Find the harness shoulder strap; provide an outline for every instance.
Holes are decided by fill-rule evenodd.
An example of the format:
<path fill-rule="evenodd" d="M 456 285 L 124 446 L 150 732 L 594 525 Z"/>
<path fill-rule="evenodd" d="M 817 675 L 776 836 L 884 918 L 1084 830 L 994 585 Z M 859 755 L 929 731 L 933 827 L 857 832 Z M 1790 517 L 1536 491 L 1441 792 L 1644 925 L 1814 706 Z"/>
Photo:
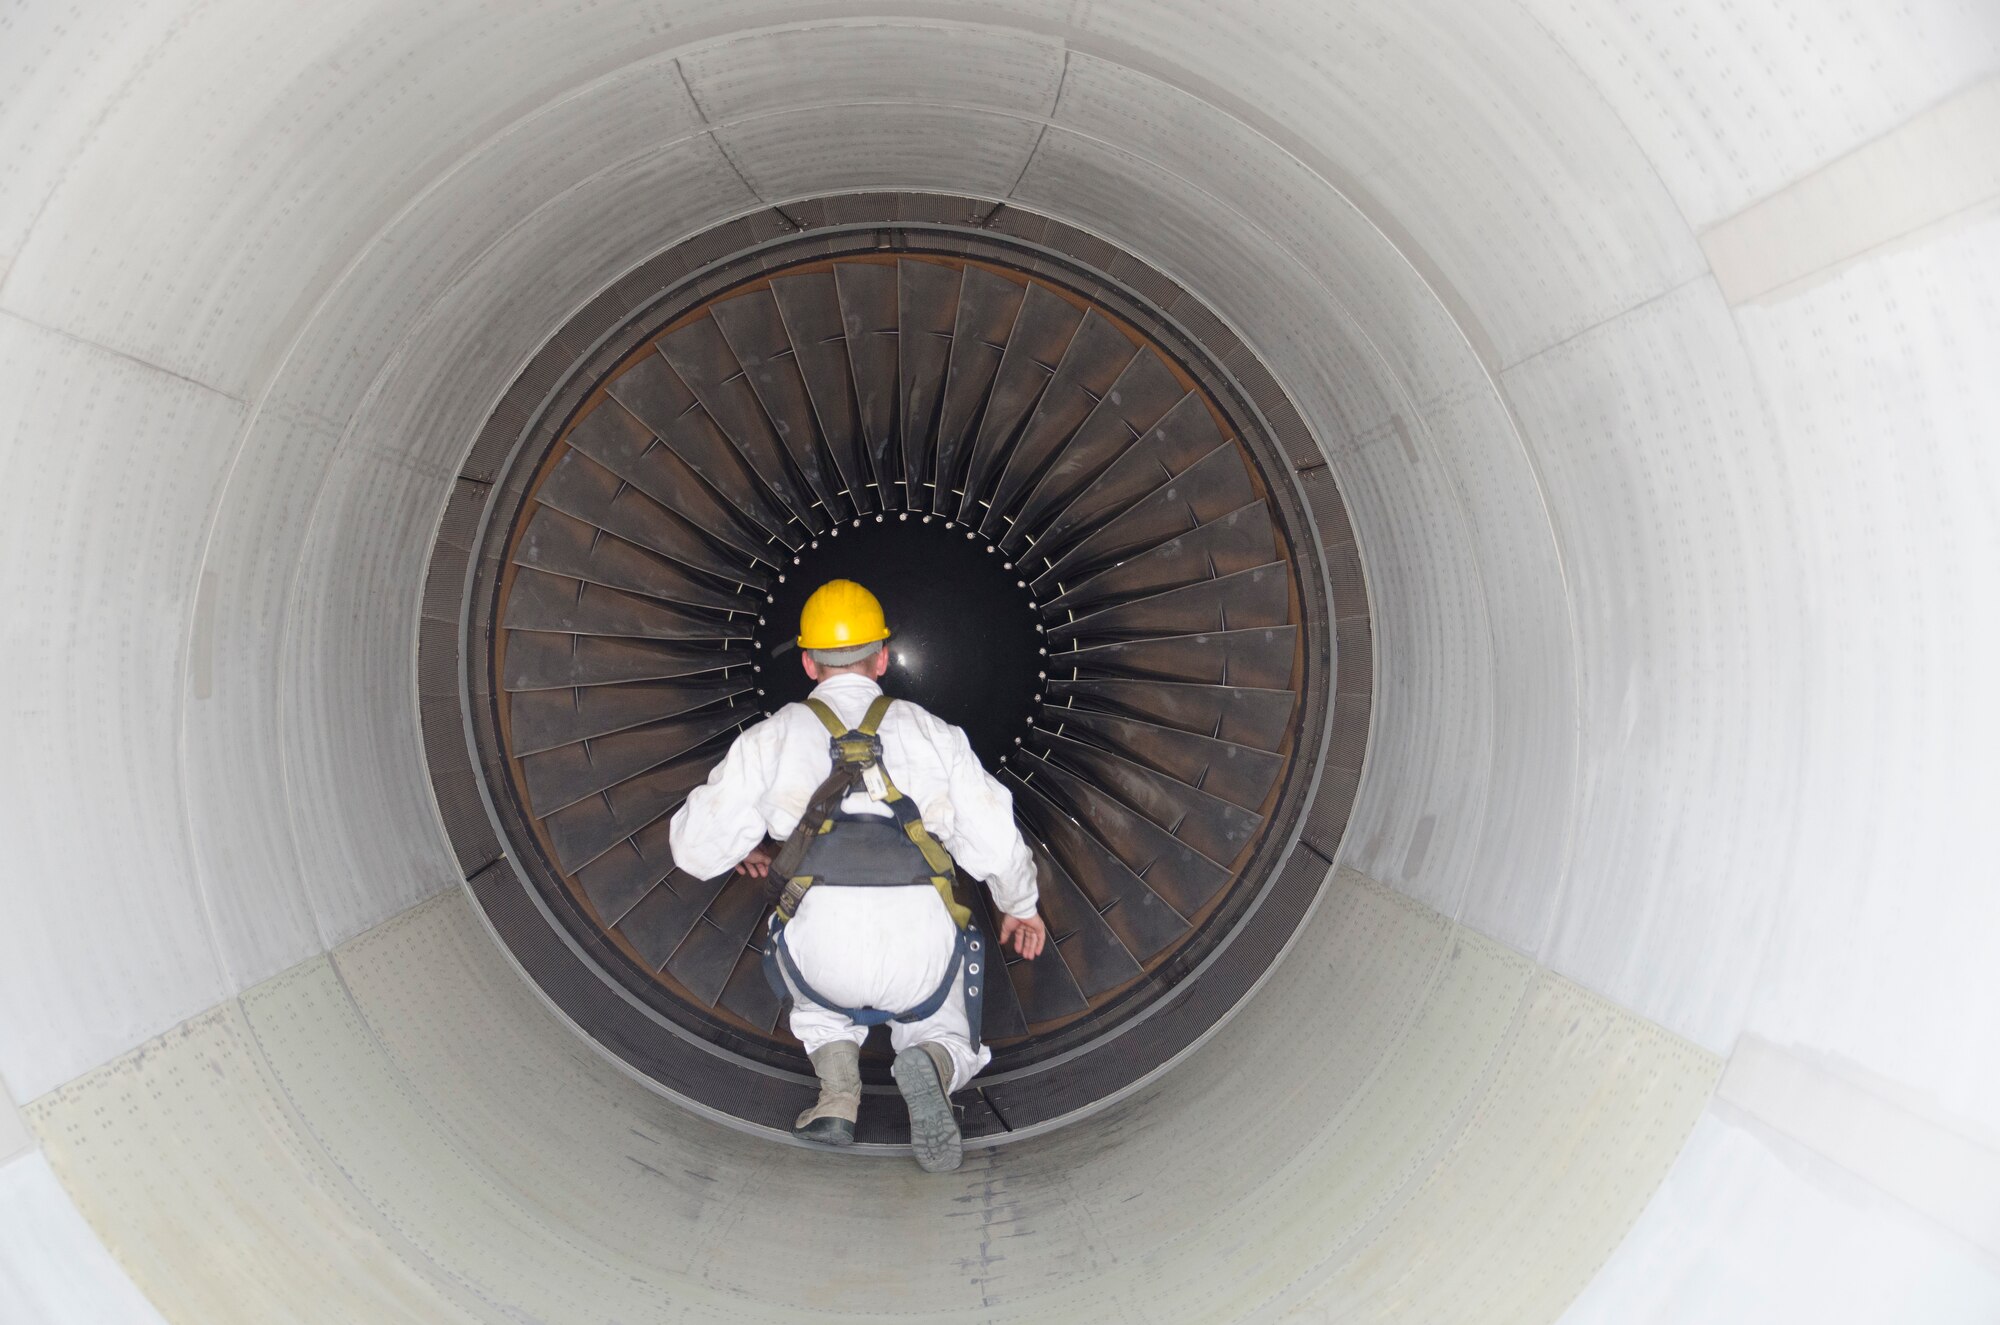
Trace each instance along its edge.
<path fill-rule="evenodd" d="M 878 734 L 880 724 L 894 701 L 890 695 L 884 694 L 877 696 L 871 703 L 857 729 L 862 735 L 873 736 Z"/>
<path fill-rule="evenodd" d="M 952 884 L 955 868 L 949 853 L 930 834 L 914 804 L 900 792 L 884 767 L 882 777 L 887 793 L 884 799 L 908 839 L 919 850 L 932 874 L 932 880 L 944 904 L 962 933 L 972 922 L 971 912 L 959 903 L 953 895 Z M 873 738 L 894 700 L 884 693 L 872 702 L 858 731 Z"/>
<path fill-rule="evenodd" d="M 834 738 L 847 735 L 848 729 L 828 704 L 816 698 L 808 697 L 804 702 Z"/>
<path fill-rule="evenodd" d="M 879 726 L 894 702 L 890 695 L 880 694 L 871 703 L 860 724 L 850 731 L 828 704 L 816 698 L 807 698 L 806 704 L 833 737 L 833 769 L 773 865 L 773 872 L 787 881 L 776 908 L 781 921 L 789 921 L 813 878 L 797 873 L 811 838 L 833 826 L 832 813 L 846 793 L 858 785 L 863 764 L 871 766 L 884 792 L 882 800 L 924 860 L 942 902 L 962 932 L 972 923 L 971 912 L 952 895 L 954 867 L 949 853 L 929 833 L 914 805 L 902 794 L 880 762 Z"/>

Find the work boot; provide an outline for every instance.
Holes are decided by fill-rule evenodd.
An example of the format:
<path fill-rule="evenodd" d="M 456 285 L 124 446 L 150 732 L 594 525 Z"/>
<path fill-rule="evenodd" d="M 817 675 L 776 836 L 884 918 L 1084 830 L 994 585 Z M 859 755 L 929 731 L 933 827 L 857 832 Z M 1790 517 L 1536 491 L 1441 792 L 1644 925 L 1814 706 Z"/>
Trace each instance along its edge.
<path fill-rule="evenodd" d="M 962 1158 L 961 1134 L 947 1093 L 955 1070 L 948 1051 L 941 1045 L 925 1042 L 898 1053 L 891 1071 L 908 1108 L 912 1148 L 917 1164 L 927 1172 L 948 1172 L 958 1168 Z"/>
<path fill-rule="evenodd" d="M 816 1104 L 799 1115 L 793 1129 L 795 1135 L 814 1142 L 835 1146 L 851 1146 L 855 1135 L 855 1123 L 861 1096 L 860 1047 L 851 1041 L 836 1039 L 811 1054 L 811 1060 L 820 1083 L 820 1092 Z"/>

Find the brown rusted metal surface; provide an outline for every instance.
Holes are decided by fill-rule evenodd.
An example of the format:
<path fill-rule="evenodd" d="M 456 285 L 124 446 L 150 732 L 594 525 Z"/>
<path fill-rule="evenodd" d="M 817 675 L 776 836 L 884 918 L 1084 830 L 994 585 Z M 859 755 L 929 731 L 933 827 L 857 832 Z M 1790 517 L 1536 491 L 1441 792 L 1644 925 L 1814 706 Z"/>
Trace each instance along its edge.
<path fill-rule="evenodd" d="M 1059 284 L 993 263 L 874 252 L 772 270 L 674 318 L 593 386 L 540 461 L 505 546 L 491 642 L 503 772 L 532 831 L 578 909 L 665 993 L 732 1034 L 790 1044 L 777 1004 L 756 974 L 769 887 L 741 878 L 694 881 L 672 868 L 665 824 L 737 730 L 766 711 L 759 671 L 791 625 L 759 620 L 768 591 L 828 534 L 856 520 L 936 520 L 993 544 L 1038 601 L 1047 652 L 1039 720 L 1024 726 L 1004 769 L 1038 861 L 1053 942 L 1036 962 L 1011 961 L 989 1000 L 987 1037 L 1002 1045 L 1035 1040 L 1126 1005 L 1222 905 L 1254 856 L 1291 755 L 1303 683 L 1296 557 L 1253 459 L 1197 380 L 1131 323 Z"/>

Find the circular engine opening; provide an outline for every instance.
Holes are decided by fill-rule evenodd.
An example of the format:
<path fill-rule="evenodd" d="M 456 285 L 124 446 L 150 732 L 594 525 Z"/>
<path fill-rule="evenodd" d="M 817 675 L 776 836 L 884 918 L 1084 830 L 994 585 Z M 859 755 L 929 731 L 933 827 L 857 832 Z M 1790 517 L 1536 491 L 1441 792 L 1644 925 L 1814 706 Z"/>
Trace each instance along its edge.
<path fill-rule="evenodd" d="M 463 696 L 487 803 L 509 857 L 473 878 L 474 891 L 525 966 L 585 1030 L 679 1096 L 777 1131 L 810 1087 L 810 1069 L 760 971 L 772 886 L 740 876 L 695 880 L 675 869 L 666 840 L 672 813 L 743 728 L 809 690 L 793 640 L 803 599 L 827 578 L 855 578 L 882 597 L 895 634 L 886 689 L 958 723 L 1009 789 L 1038 864 L 1050 948 L 989 984 L 984 1035 L 997 1053 L 962 1121 L 973 1138 L 1071 1114 L 1143 1077 L 1225 1015 L 1309 909 L 1328 858 L 1296 840 L 1302 818 L 1344 818 L 1352 784 L 1313 802 L 1334 681 L 1328 592 L 1313 526 L 1332 489 L 1310 502 L 1255 401 L 1283 400 L 1238 347 L 1203 344 L 1157 302 L 1174 287 L 1121 254 L 1126 280 L 1013 239 L 949 224 L 847 225 L 738 247 L 708 236 L 674 252 L 682 274 L 601 331 L 572 326 L 551 342 L 560 370 L 531 366 L 513 407 L 526 424 L 485 507 L 464 621 Z M 901 1113 L 863 1110 L 861 1141 L 897 1141 Z M 997 929 L 984 886 L 962 878 L 960 898 Z M 685 250 L 725 255 L 697 268 Z"/>

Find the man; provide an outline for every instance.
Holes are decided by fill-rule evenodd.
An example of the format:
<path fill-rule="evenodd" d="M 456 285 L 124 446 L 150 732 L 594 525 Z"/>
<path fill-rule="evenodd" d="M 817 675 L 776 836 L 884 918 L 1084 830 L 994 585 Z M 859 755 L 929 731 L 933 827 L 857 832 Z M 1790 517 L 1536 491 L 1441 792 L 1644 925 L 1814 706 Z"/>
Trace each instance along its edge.
<path fill-rule="evenodd" d="M 794 1005 L 789 1024 L 808 1052 L 820 1082 L 819 1099 L 795 1122 L 794 1134 L 829 1145 L 851 1144 L 860 1098 L 859 1051 L 871 1025 L 887 1022 L 896 1056 L 893 1074 L 907 1106 L 916 1161 L 928 1171 L 949 1171 L 961 1162 L 961 1137 L 948 1099 L 991 1061 L 977 1034 L 983 980 L 1006 978 L 965 913 L 949 895 L 951 862 L 986 883 L 1002 916 L 1000 941 L 1032 960 L 1046 943 L 1032 856 L 1014 821 L 1010 793 L 980 766 L 963 731 L 910 702 L 887 700 L 878 683 L 889 663 L 887 624 L 876 597 L 854 581 L 833 580 L 817 589 L 804 606 L 798 639 L 805 673 L 817 683 L 806 704 L 790 704 L 744 733 L 671 821 L 670 840 L 676 864 L 690 875 L 709 879 L 729 869 L 762 879 L 777 861 L 788 884 L 774 920 L 769 967 Z M 765 838 L 791 839 L 775 854 Z"/>

